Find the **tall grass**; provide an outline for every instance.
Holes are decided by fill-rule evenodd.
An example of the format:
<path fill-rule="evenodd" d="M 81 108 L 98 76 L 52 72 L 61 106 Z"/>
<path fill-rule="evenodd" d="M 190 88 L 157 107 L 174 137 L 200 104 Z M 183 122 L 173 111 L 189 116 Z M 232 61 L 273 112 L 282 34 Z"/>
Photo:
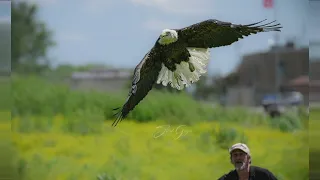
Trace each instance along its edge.
<path fill-rule="evenodd" d="M 61 84 L 51 83 L 37 77 L 28 77 L 20 78 L 14 77 L 12 83 L 12 93 L 13 101 L 12 116 L 26 117 L 31 116 L 39 116 L 52 117 L 58 114 L 68 117 L 71 119 L 78 118 L 81 122 L 87 119 L 93 120 L 96 116 L 103 117 L 104 120 L 113 120 L 116 112 L 111 109 L 122 106 L 127 96 L 127 92 L 121 93 L 99 92 L 84 92 L 73 90 L 66 86 Z M 268 124 L 273 127 L 278 128 L 284 131 L 291 131 L 302 128 L 304 124 L 301 120 L 301 117 L 285 116 L 278 119 L 272 120 L 257 113 L 250 112 L 243 108 L 226 109 L 218 106 L 214 107 L 210 105 L 200 103 L 191 98 L 187 93 L 172 93 L 154 90 L 148 94 L 144 100 L 139 103 L 134 110 L 129 113 L 127 120 L 133 120 L 137 122 L 147 122 L 159 120 L 165 121 L 171 124 L 182 124 L 191 125 L 198 122 L 219 121 L 223 123 L 233 122 L 242 124 L 247 126 L 264 125 Z"/>
<path fill-rule="evenodd" d="M 38 78 L 32 77 L 27 78 L 16 78 L 13 82 L 12 88 L 13 90 L 13 102 L 14 106 L 12 112 L 15 117 L 17 115 L 22 116 L 29 115 L 52 116 L 59 114 L 67 116 L 79 114 L 80 116 L 84 113 L 89 114 L 104 114 L 105 119 L 114 119 L 113 115 L 115 112 L 111 109 L 121 106 L 125 101 L 127 94 L 121 93 L 97 92 L 83 92 L 73 90 L 66 86 L 57 84 L 52 84 Z M 183 93 L 179 94 L 160 92 L 154 90 L 129 114 L 128 119 L 134 119 L 140 122 L 146 122 L 158 119 L 171 118 L 178 117 L 183 120 L 191 122 L 196 119 L 209 119 L 210 112 L 209 108 L 199 104 Z"/>
<path fill-rule="evenodd" d="M 10 111 L 11 107 L 11 101 L 12 103 L 11 94 L 11 82 L 9 77 L 0 77 L 0 111 Z"/>

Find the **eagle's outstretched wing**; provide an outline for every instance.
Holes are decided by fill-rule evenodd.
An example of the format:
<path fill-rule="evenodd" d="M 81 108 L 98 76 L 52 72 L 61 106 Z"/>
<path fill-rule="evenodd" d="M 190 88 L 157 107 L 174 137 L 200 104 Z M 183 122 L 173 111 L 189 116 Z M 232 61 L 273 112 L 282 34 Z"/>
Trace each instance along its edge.
<path fill-rule="evenodd" d="M 162 66 L 161 65 L 162 61 L 158 58 L 161 58 L 160 54 L 156 52 L 156 48 L 152 48 L 144 57 L 141 61 L 136 67 L 134 71 L 133 79 L 131 88 L 129 92 L 128 97 L 124 105 L 120 108 L 121 107 L 114 109 L 114 110 L 121 109 L 114 115 L 116 115 L 116 119 L 113 123 L 112 126 L 116 126 L 121 120 L 127 116 L 130 111 L 134 109 L 134 108 L 148 93 L 152 88 L 157 79 L 157 78 Z"/>
<path fill-rule="evenodd" d="M 188 45 L 190 47 L 209 48 L 229 45 L 241 39 L 245 36 L 248 36 L 252 34 L 256 34 L 260 32 L 276 31 L 280 31 L 282 27 L 278 26 L 281 24 L 271 24 L 275 22 L 275 21 L 270 22 L 265 24 L 259 25 L 258 24 L 266 20 L 264 20 L 256 23 L 244 25 L 238 24 L 233 24 L 229 22 L 225 22 L 213 19 L 203 21 L 199 23 L 177 30 L 179 34 L 179 38 L 184 40 Z"/>

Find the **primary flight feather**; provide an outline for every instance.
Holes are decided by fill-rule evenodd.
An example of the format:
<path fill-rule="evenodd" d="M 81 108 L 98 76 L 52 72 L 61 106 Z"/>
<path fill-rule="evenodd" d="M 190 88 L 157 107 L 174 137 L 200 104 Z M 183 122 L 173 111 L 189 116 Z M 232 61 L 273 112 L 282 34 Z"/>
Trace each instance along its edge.
<path fill-rule="evenodd" d="M 144 57 L 135 69 L 131 88 L 126 101 L 123 106 L 113 110 L 121 109 L 115 114 L 117 117 L 112 126 L 116 126 L 121 120 L 127 116 L 130 111 L 134 109 L 137 104 L 145 97 L 152 88 L 155 83 L 166 86 L 170 84 L 172 88 L 180 90 L 198 81 L 201 75 L 207 72 L 207 67 L 210 56 L 210 48 L 225 46 L 230 45 L 246 36 L 262 32 L 277 31 L 281 29 L 280 24 L 273 24 L 275 21 L 260 25 L 257 25 L 265 20 L 255 23 L 245 25 L 237 24 L 233 24 L 229 22 L 225 22 L 214 19 L 209 19 L 181 29 L 164 29 L 149 52 Z"/>

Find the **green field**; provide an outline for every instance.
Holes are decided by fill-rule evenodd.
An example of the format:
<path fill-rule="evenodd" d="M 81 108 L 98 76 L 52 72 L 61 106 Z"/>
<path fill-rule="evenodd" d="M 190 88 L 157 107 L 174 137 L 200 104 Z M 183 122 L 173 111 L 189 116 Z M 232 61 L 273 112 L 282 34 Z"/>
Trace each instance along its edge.
<path fill-rule="evenodd" d="M 48 129 L 47 132 L 19 133 L 13 133 L 14 145 L 17 149 L 21 158 L 17 165 L 21 170 L 20 175 L 27 179 L 94 179 L 99 175 L 104 174 L 117 177 L 117 179 L 216 179 L 222 174 L 232 168 L 225 145 L 218 140 L 225 138 L 228 142 L 225 133 L 229 128 L 233 128 L 232 124 L 221 127 L 219 123 L 205 123 L 183 128 L 187 133 L 179 138 L 175 132 L 168 132 L 158 138 L 154 137 L 157 132 L 156 126 L 165 124 L 158 122 L 141 124 L 125 121 L 115 130 L 110 128 L 110 122 L 101 127 L 102 132 L 98 134 L 86 135 L 76 135 L 62 132 L 61 124 L 65 119 L 61 116 L 57 116 L 52 121 L 52 129 Z M 262 127 L 249 128 L 235 127 L 232 132 L 242 138 L 231 138 L 230 143 L 240 140 L 247 142 L 251 148 L 253 163 L 267 168 L 283 179 L 297 180 L 306 179 L 308 172 L 308 146 L 304 132 L 286 133 Z M 12 126 L 17 127 L 21 120 L 16 117 Z M 37 119 L 45 121 L 47 119 Z"/>
<path fill-rule="evenodd" d="M 1 130 L 12 130 L 12 146 L 7 146 L 15 149 L 12 167 L 16 179 L 30 180 L 45 179 L 50 180 L 63 179 L 70 180 L 89 179 L 119 180 L 126 179 L 167 180 L 184 179 L 197 180 L 216 179 L 233 168 L 230 163 L 227 148 L 233 143 L 241 141 L 247 143 L 252 150 L 252 164 L 268 168 L 281 180 L 307 180 L 309 175 L 309 161 L 308 132 L 303 126 L 307 123 L 306 119 L 288 116 L 283 118 L 273 120 L 254 114 L 247 113 L 242 109 L 232 111 L 200 105 L 183 94 L 179 95 L 174 95 L 176 99 L 172 100 L 172 95 L 165 93 L 155 92 L 127 119 L 121 122 L 117 128 L 111 128 L 112 119 L 108 118 L 110 112 L 99 110 L 99 106 L 111 108 L 123 100 L 114 96 L 95 93 L 77 93 L 64 89 L 43 85 L 40 92 L 29 82 L 27 87 L 22 81 L 13 85 L 14 107 L 11 124 L 6 120 L 11 118 L 9 113 L 2 113 Z M 82 103 L 81 111 L 71 114 L 72 108 L 76 108 L 79 102 Z M 170 130 L 162 134 L 163 130 L 158 126 L 171 125 Z M 182 107 L 189 103 L 193 110 Z M 166 103 L 167 99 L 169 108 L 165 109 Z M 154 113 L 150 107 L 158 110 Z M 109 101 L 102 104 L 108 97 Z M 312 118 L 318 119 L 318 115 Z M 188 115 L 183 115 L 184 111 Z"/>
<path fill-rule="evenodd" d="M 320 126 L 320 110 L 311 110 L 310 117 L 309 127 L 310 145 L 310 149 L 317 150 L 319 150 L 320 152 L 320 144 L 318 140 L 319 137 L 320 139 L 320 130 L 319 132 Z"/>
<path fill-rule="evenodd" d="M 310 180 L 314 180 L 319 179 L 320 175 L 320 165 L 319 167 L 320 161 L 320 145 L 319 141 L 320 135 L 319 128 L 320 130 L 320 110 L 318 109 L 312 109 L 310 112 L 309 132 L 309 143 L 310 159 L 309 163 L 310 175 Z"/>

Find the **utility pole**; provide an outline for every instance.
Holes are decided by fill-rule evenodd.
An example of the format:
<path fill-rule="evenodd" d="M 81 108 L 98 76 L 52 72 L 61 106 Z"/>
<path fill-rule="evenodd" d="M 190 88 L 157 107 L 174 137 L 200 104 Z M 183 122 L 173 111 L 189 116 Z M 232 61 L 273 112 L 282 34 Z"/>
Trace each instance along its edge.
<path fill-rule="evenodd" d="M 240 52 L 241 44 L 241 42 L 239 41 L 236 43 L 235 43 L 233 47 L 234 47 L 235 59 L 237 60 L 238 64 L 236 64 L 236 66 L 241 63 L 242 59 Z"/>

